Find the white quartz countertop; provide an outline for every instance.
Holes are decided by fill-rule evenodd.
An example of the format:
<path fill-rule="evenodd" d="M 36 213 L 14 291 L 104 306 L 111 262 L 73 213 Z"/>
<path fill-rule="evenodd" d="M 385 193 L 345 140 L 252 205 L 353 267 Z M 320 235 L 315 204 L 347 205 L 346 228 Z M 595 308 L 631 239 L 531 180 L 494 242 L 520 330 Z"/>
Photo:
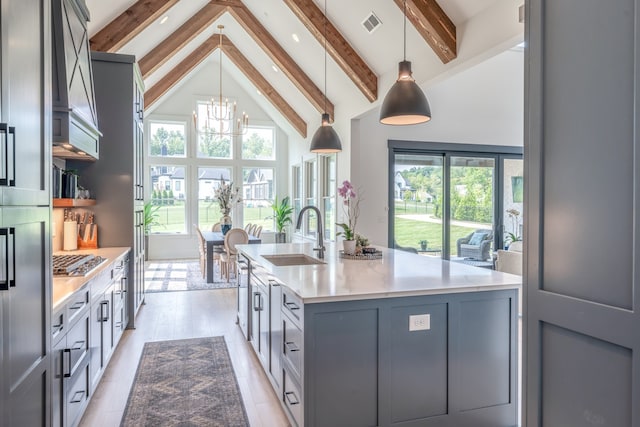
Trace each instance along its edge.
<path fill-rule="evenodd" d="M 312 248 L 316 245 L 309 243 L 238 245 L 239 251 L 297 294 L 306 303 L 338 301 L 468 292 L 509 289 L 520 289 L 522 281 L 521 276 L 514 275 L 443 260 L 437 257 L 425 256 L 387 248 L 377 247 L 384 254 L 380 260 L 352 260 L 340 258 L 335 244 L 328 244 L 322 264 L 290 266 L 276 266 L 265 259 L 262 255 L 303 253 L 316 258 Z"/>
<path fill-rule="evenodd" d="M 66 302 L 70 296 L 112 264 L 117 259 L 127 253 L 131 249 L 128 247 L 108 247 L 106 248 L 92 249 L 69 251 L 63 251 L 55 252 L 54 255 L 74 255 L 91 254 L 105 258 L 108 260 L 100 265 L 86 276 L 53 276 L 53 308 L 54 310 L 62 304 Z"/>

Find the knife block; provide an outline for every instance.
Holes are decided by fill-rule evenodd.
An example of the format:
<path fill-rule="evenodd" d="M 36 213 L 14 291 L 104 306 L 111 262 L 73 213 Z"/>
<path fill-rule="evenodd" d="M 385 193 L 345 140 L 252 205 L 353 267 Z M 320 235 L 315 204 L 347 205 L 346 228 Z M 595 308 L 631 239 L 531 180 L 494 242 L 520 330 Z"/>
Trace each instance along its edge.
<path fill-rule="evenodd" d="M 78 249 L 98 249 L 98 227 L 96 224 L 92 224 L 93 233 L 87 233 L 86 231 L 84 236 L 80 236 L 80 233 L 78 233 L 77 242 Z"/>

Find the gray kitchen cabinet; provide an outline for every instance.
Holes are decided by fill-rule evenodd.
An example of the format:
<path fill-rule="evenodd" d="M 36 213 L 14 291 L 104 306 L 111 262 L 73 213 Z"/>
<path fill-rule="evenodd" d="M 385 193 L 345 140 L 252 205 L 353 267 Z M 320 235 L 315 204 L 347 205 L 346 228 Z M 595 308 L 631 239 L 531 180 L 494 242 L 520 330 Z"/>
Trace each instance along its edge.
<path fill-rule="evenodd" d="M 52 327 L 53 357 L 52 418 L 52 426 L 74 426 L 78 424 L 90 398 L 89 380 L 90 376 L 89 370 L 92 351 L 90 343 L 91 328 L 90 321 L 90 284 L 85 284 L 82 288 L 75 292 L 66 304 L 56 309 L 53 316 L 54 321 Z"/>
<path fill-rule="evenodd" d="M 0 379 L 0 424 L 11 426 L 49 426 L 52 366 L 50 330 L 51 320 L 51 290 L 50 195 L 49 191 L 51 159 L 51 107 L 48 101 L 51 89 L 49 69 L 51 62 L 50 35 L 50 2 L 39 0 L 0 0 L 0 263 Z"/>
<path fill-rule="evenodd" d="M 270 352 L 269 343 L 269 295 L 268 288 L 262 283 L 252 280 L 251 284 L 252 309 L 251 314 L 252 318 L 251 323 L 251 343 L 265 370 L 268 370 Z M 252 275 L 252 279 L 256 277 Z"/>
<path fill-rule="evenodd" d="M 51 346 L 51 310 L 50 231 L 49 227 L 50 211 L 49 207 L 9 207 L 3 206 L 0 210 L 0 315 L 0 373 L 2 377 L 0 384 L 0 405 L 2 422 L 14 426 L 46 426 L 50 424 Z"/>
<path fill-rule="evenodd" d="M 127 304 L 125 312 L 128 328 L 135 328 L 135 316 L 144 299 L 144 239 L 143 216 L 144 193 L 143 136 L 143 84 L 134 56 L 97 52 L 92 52 L 92 65 L 98 117 L 103 134 L 100 145 L 99 161 L 91 163 L 67 159 L 67 168 L 77 169 L 87 187 L 91 189 L 96 199 L 96 222 L 100 225 L 99 246 L 125 246 L 133 248 L 126 277 L 128 286 L 126 290 Z"/>
<path fill-rule="evenodd" d="M 1 0 L 1 40 L 0 99 L 0 191 L 2 205 L 35 205 L 46 206 L 50 204 L 49 194 L 51 142 L 49 131 L 51 125 L 50 114 L 50 107 L 46 101 L 50 88 L 49 77 L 50 51 L 48 41 L 50 2 L 34 0 Z"/>

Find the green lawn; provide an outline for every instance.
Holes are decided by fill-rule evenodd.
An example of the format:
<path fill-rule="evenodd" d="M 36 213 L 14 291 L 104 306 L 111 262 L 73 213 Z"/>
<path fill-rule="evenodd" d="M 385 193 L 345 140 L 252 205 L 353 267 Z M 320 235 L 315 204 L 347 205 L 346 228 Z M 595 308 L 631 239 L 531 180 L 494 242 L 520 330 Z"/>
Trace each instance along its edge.
<path fill-rule="evenodd" d="M 185 201 L 175 201 L 174 205 L 161 206 L 158 212 L 159 216 L 158 221 L 161 225 L 152 227 L 151 233 L 182 233 L 186 231 L 185 226 L 190 228 L 190 224 L 185 224 Z M 263 231 L 273 229 L 273 221 L 270 217 L 273 210 L 269 207 L 256 207 L 248 208 L 244 207 L 244 224 L 237 225 L 243 227 L 247 223 L 257 224 L 263 226 Z M 201 200 L 199 204 L 198 221 L 201 228 L 207 229 L 215 223 L 219 221 L 222 215 L 219 210 L 217 203 L 213 203 Z"/>
<path fill-rule="evenodd" d="M 438 223 L 427 222 L 396 217 L 394 234 L 396 241 L 399 245 L 420 249 L 420 240 L 428 240 L 428 248 L 442 248 L 442 226 Z M 466 235 L 475 230 L 473 227 L 451 226 L 451 236 L 461 236 Z M 455 238 L 450 243 L 450 253 L 455 256 L 457 252 Z"/>

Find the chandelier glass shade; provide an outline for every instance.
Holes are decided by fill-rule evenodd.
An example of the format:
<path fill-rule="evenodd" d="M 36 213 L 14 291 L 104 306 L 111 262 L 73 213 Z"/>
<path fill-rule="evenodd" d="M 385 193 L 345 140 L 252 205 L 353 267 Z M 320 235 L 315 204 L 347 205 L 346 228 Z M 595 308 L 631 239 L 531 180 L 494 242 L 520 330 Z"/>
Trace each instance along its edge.
<path fill-rule="evenodd" d="M 197 110 L 193 112 L 193 122 L 197 133 L 217 137 L 223 139 L 246 134 L 249 122 L 248 116 L 244 111 L 239 115 L 236 102 L 231 102 L 223 96 L 222 89 L 222 61 L 223 25 L 218 25 L 220 36 L 219 52 L 220 56 L 219 61 L 219 92 L 217 96 L 204 103 L 198 103 Z"/>

